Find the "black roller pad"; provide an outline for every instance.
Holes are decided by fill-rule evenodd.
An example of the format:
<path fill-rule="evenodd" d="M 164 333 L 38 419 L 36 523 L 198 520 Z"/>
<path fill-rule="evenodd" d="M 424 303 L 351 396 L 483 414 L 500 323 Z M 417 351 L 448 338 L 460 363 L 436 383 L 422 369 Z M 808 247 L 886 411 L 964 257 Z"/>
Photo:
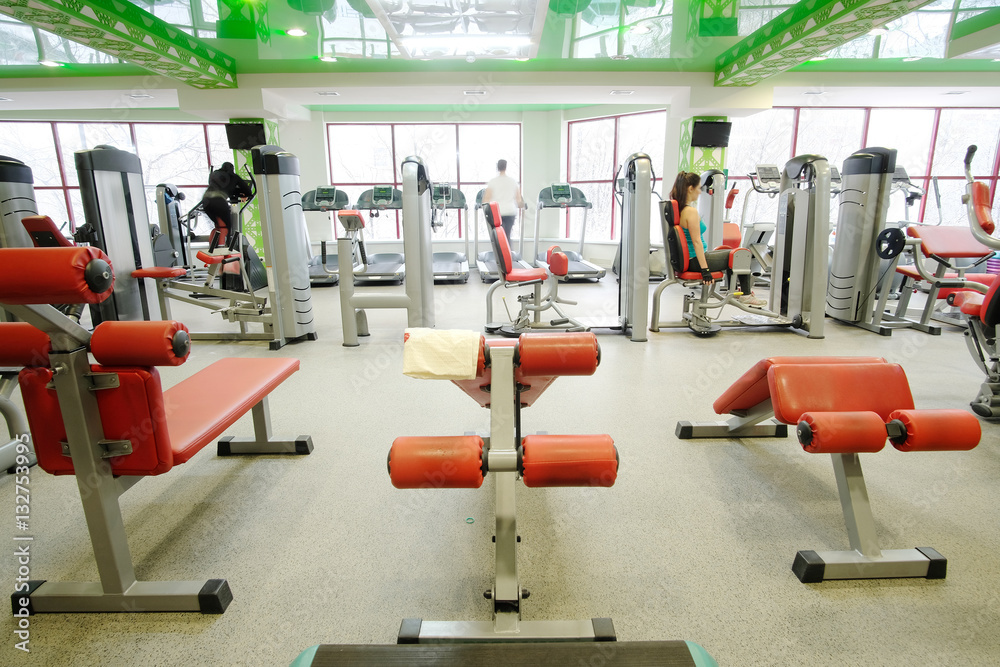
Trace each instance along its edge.
<path fill-rule="evenodd" d="M 815 551 L 809 550 L 798 551 L 793 563 L 792 570 L 802 583 L 818 583 L 824 581 L 825 569 L 825 563 L 819 555 Z"/>
<path fill-rule="evenodd" d="M 222 614 L 233 600 L 233 595 L 226 579 L 212 579 L 207 581 L 199 592 L 198 596 L 200 612 L 204 614 Z"/>

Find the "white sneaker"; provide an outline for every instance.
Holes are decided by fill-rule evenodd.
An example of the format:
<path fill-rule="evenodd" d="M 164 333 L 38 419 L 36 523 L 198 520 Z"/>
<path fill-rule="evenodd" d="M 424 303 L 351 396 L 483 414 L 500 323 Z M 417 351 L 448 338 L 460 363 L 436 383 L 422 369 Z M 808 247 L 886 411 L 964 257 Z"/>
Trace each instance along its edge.
<path fill-rule="evenodd" d="M 767 301 L 756 297 L 752 294 L 744 294 L 736 298 L 741 304 L 751 306 L 761 306 L 766 305 Z"/>

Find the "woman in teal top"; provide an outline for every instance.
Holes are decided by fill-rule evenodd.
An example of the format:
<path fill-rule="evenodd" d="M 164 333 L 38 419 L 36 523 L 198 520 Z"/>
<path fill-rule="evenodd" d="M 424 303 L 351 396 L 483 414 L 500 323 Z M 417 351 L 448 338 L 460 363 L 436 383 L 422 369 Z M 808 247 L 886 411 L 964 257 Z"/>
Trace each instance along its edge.
<path fill-rule="evenodd" d="M 694 205 L 702 191 L 699 173 L 681 172 L 676 179 L 670 194 L 671 198 L 679 203 L 680 217 L 679 223 L 687 240 L 690 271 L 701 271 L 703 282 L 708 283 L 713 282 L 711 272 L 724 272 L 729 270 L 729 249 L 707 250 L 703 235 L 707 228 Z M 743 294 L 737 298 L 744 305 L 759 306 L 764 305 L 766 301 L 754 297 L 750 288 L 750 275 L 742 274 L 737 277 Z M 698 230 L 697 242 L 693 241 L 692 232 Z"/>

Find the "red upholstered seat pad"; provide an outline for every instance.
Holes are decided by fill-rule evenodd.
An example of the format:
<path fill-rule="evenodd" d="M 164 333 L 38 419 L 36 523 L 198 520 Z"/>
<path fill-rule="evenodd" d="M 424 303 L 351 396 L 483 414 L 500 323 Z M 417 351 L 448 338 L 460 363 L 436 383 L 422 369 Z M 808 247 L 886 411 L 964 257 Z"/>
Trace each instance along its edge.
<path fill-rule="evenodd" d="M 997 277 L 997 274 L 985 273 L 966 273 L 964 279 L 971 282 L 975 282 L 984 285 L 991 285 Z M 901 274 L 919 280 L 923 280 L 914 265 L 905 265 L 903 266 L 897 266 L 896 271 Z M 946 272 L 943 278 L 949 280 L 953 280 L 958 278 L 958 274 L 954 272 Z"/>
<path fill-rule="evenodd" d="M 955 306 L 959 307 L 962 313 L 978 317 L 980 314 L 982 305 L 985 299 L 985 295 L 972 291 L 965 290 L 961 291 L 956 291 L 951 303 Z"/>
<path fill-rule="evenodd" d="M 200 260 L 207 264 L 218 264 L 231 257 L 237 257 L 238 255 L 234 253 L 230 254 L 225 254 L 215 255 L 209 254 L 203 251 L 199 251 L 195 254 Z"/>
<path fill-rule="evenodd" d="M 526 282 L 538 280 L 545 280 L 548 276 L 547 271 L 543 268 L 532 268 L 528 269 L 520 268 L 515 268 L 506 274 L 505 278 L 506 282 Z"/>
<path fill-rule="evenodd" d="M 690 271 L 686 271 L 677 275 L 677 278 L 681 280 L 701 280 L 703 275 L 699 272 Z M 721 272 L 710 272 L 713 279 L 717 280 L 722 278 L 724 274 Z"/>
<path fill-rule="evenodd" d="M 767 373 L 769 389 L 776 419 L 787 424 L 796 424 L 805 412 L 874 412 L 886 422 L 894 410 L 913 409 L 913 400 L 905 374 L 901 366 L 882 362 L 878 363 L 858 364 L 773 364 Z"/>
<path fill-rule="evenodd" d="M 175 464 L 184 463 L 207 444 L 222 434 L 235 421 L 299 368 L 299 360 L 286 358 L 227 358 L 218 361 L 164 392 L 163 402 Z"/>
<path fill-rule="evenodd" d="M 885 363 L 884 359 L 876 357 L 773 357 L 760 360 L 731 385 L 715 402 L 713 406 L 717 414 L 724 414 L 739 410 L 747 410 L 758 405 L 770 397 L 770 391 L 767 380 L 768 368 L 777 363 L 800 364 L 868 363 Z"/>
<path fill-rule="evenodd" d="M 187 271 L 181 267 L 152 267 L 150 268 L 138 269 L 132 272 L 132 277 L 139 278 L 148 278 L 157 279 L 179 277 L 186 275 Z"/>
<path fill-rule="evenodd" d="M 936 255 L 947 258 L 978 257 L 991 254 L 991 250 L 976 240 L 971 231 L 968 227 L 937 226 L 920 226 L 912 225 L 907 228 L 907 234 L 912 237 L 920 239 L 922 251 L 926 255 Z"/>

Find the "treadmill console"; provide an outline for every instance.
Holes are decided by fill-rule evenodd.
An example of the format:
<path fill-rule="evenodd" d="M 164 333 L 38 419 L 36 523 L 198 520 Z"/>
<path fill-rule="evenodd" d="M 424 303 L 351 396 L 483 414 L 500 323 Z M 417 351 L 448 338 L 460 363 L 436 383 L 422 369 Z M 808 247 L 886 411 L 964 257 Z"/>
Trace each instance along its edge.
<path fill-rule="evenodd" d="M 320 207 L 325 208 L 330 208 L 334 206 L 336 202 L 337 189 L 334 187 L 317 187 L 315 190 L 315 204 Z"/>
<path fill-rule="evenodd" d="M 776 165 L 764 164 L 758 164 L 755 173 L 756 178 L 751 177 L 752 182 L 755 190 L 762 193 L 771 194 L 777 194 L 780 190 L 781 173 Z"/>
<path fill-rule="evenodd" d="M 572 187 L 568 184 L 553 184 L 550 188 L 553 203 L 565 205 L 572 201 Z"/>
<path fill-rule="evenodd" d="M 452 201 L 451 188 L 450 184 L 434 184 L 432 188 L 432 204 L 441 207 L 445 207 Z"/>
<path fill-rule="evenodd" d="M 373 187 L 372 194 L 372 205 L 378 207 L 387 207 L 392 205 L 394 197 L 393 192 L 394 188 L 390 185 L 381 186 L 377 185 Z"/>

